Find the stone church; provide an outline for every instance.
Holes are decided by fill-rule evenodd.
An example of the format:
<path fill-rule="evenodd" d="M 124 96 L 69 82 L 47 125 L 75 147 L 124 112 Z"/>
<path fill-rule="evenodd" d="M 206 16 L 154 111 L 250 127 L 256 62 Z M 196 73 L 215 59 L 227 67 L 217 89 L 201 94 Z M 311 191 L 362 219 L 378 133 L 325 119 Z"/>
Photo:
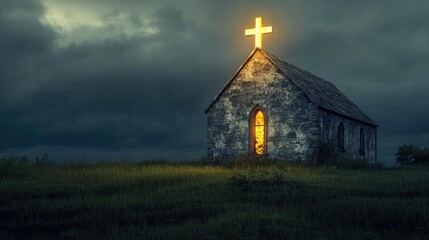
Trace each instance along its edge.
<path fill-rule="evenodd" d="M 280 59 L 259 48 L 255 48 L 233 77 L 224 86 L 205 111 L 207 118 L 207 138 L 208 148 L 207 157 L 209 161 L 222 161 L 247 156 L 262 156 L 274 159 L 289 161 L 299 161 L 318 160 L 321 144 L 330 140 L 335 142 L 338 151 L 348 158 L 357 159 L 364 159 L 374 163 L 377 158 L 377 124 L 372 120 L 331 83 Z"/>
<path fill-rule="evenodd" d="M 377 158 L 377 124 L 373 121 L 331 83 L 280 59 L 262 49 L 262 34 L 273 32 L 271 26 L 262 28 L 262 18 L 258 16 L 255 20 L 255 28 L 246 30 L 244 35 L 255 36 L 255 48 L 234 75 L 219 92 L 205 111 L 207 115 L 207 142 L 208 146 L 207 157 L 209 161 L 223 161 L 248 156 L 258 156 L 287 161 L 296 161 L 300 162 L 312 160 L 319 161 L 321 144 L 330 141 L 336 142 L 336 149 L 346 157 L 353 159 L 363 159 L 373 163 Z"/>

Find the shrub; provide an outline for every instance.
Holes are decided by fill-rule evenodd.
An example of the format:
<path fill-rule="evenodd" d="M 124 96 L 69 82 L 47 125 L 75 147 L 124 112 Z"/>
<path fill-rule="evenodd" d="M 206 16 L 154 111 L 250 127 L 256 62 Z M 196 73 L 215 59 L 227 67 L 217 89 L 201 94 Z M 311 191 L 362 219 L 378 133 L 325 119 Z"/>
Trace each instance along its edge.
<path fill-rule="evenodd" d="M 320 151 L 319 164 L 337 164 L 340 158 L 340 154 L 337 152 L 336 147 L 336 146 L 333 140 L 329 140 L 329 141 L 322 143 L 320 147 Z"/>
<path fill-rule="evenodd" d="M 422 164 L 429 164 L 429 148 L 420 149 L 414 145 L 410 144 L 406 145 L 403 145 L 398 147 L 397 153 L 395 154 L 397 163 L 401 165 Z"/>
<path fill-rule="evenodd" d="M 419 149 L 415 155 L 415 164 L 429 164 L 429 148 L 424 147 L 426 148 L 422 149 Z"/>
<path fill-rule="evenodd" d="M 257 187 L 275 187 L 283 185 L 287 182 L 292 181 L 286 179 L 285 174 L 279 171 L 271 172 L 262 171 L 264 172 L 252 172 L 245 174 L 233 174 L 229 179 L 233 186 L 242 188 Z"/>
<path fill-rule="evenodd" d="M 259 157 L 241 157 L 243 158 L 238 158 L 234 160 L 227 161 L 221 162 L 222 166 L 230 168 L 238 167 L 242 168 L 251 167 L 260 167 L 276 165 L 279 163 L 275 161 L 275 160 L 267 158 Z"/>
<path fill-rule="evenodd" d="M 15 156 L 1 157 L 0 160 L 0 179 L 14 177 L 18 178 L 23 176 L 27 174 L 30 161 L 27 156 L 23 155 L 25 156 Z"/>
<path fill-rule="evenodd" d="M 49 158 L 48 153 L 44 153 L 40 158 L 38 157 L 35 158 L 34 164 L 37 166 L 50 166 L 54 165 L 54 162 Z"/>
<path fill-rule="evenodd" d="M 367 160 L 369 159 L 353 159 L 349 158 L 343 154 L 338 152 L 335 144 L 333 140 L 330 140 L 320 145 L 320 155 L 318 164 L 328 165 L 332 165 L 340 168 L 351 169 L 370 169 L 375 168 L 379 169 L 385 166 L 381 163 L 372 163 Z"/>
<path fill-rule="evenodd" d="M 337 162 L 336 166 L 340 168 L 347 169 L 363 169 L 378 168 L 382 168 L 383 165 L 377 164 L 373 164 L 368 161 L 369 160 L 363 159 L 356 159 L 342 158 Z"/>

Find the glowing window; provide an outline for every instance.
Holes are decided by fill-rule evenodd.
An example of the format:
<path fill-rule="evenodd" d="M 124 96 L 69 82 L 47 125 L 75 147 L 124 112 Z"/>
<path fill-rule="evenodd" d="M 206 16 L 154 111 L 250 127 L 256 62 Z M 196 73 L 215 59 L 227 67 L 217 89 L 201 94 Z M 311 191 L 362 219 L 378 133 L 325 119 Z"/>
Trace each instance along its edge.
<path fill-rule="evenodd" d="M 255 115 L 254 120 L 254 150 L 256 154 L 261 155 L 265 153 L 265 126 L 264 113 L 263 115 L 262 111 L 258 110 Z"/>

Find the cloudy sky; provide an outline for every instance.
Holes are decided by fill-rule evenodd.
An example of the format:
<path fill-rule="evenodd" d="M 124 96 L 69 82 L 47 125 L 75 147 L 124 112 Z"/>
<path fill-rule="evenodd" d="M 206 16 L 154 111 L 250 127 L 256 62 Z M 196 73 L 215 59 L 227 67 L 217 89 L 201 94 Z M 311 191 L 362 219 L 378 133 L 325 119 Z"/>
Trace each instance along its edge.
<path fill-rule="evenodd" d="M 132 157 L 132 158 L 163 157 L 181 159 L 205 155 L 206 119 L 203 111 L 215 95 L 253 49 L 253 39 L 244 37 L 244 29 L 253 27 L 255 17 L 264 16 L 264 25 L 272 25 L 275 33 L 264 38 L 264 48 L 280 58 L 332 82 L 379 124 L 379 161 L 393 164 L 395 150 L 400 144 L 411 143 L 429 147 L 429 2 L 424 0 L 354 1 L 333 0 L 325 1 L 272 1 L 133 0 L 0 0 L 0 154 L 38 154 L 46 152 L 60 160 Z"/>

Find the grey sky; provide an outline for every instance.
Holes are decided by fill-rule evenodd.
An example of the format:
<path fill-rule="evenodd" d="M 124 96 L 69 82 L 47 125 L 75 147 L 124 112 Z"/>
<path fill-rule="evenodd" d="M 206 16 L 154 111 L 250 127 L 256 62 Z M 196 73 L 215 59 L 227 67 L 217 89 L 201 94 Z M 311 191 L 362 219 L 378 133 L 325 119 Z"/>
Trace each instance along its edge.
<path fill-rule="evenodd" d="M 429 2 L 421 0 L 403 1 L 201 1 L 73 0 L 6 0 L 0 2 L 0 149 L 2 153 L 37 153 L 45 151 L 56 153 L 94 152 L 103 156 L 125 152 L 133 153 L 135 157 L 162 156 L 181 158 L 205 155 L 205 116 L 202 112 L 214 96 L 252 50 L 253 39 L 244 37 L 244 29 L 252 27 L 256 16 L 264 16 L 264 24 L 273 26 L 275 33 L 264 38 L 264 48 L 282 59 L 332 82 L 379 124 L 379 160 L 389 163 L 394 161 L 394 153 L 399 144 L 412 143 L 422 146 L 429 145 L 429 94 L 429 69 Z"/>

